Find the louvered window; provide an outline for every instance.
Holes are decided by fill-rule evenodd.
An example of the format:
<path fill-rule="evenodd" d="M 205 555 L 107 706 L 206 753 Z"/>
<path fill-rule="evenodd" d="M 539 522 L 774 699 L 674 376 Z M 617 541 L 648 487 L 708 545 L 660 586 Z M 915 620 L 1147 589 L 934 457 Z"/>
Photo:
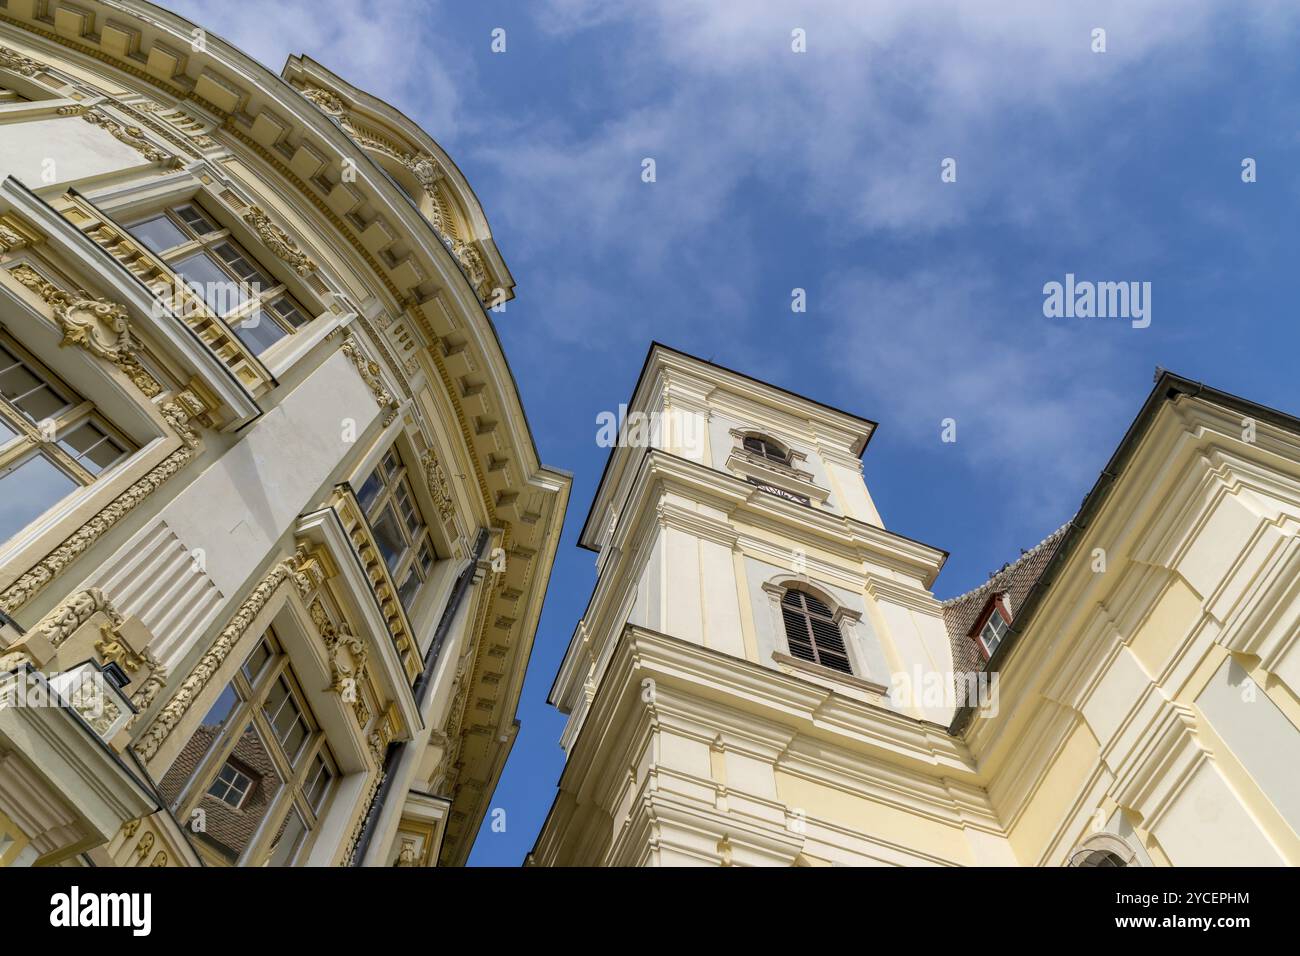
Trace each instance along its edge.
<path fill-rule="evenodd" d="M 748 436 L 743 439 L 743 446 L 745 450 L 763 457 L 771 461 L 787 465 L 790 457 L 788 451 L 772 440 L 761 436 Z"/>
<path fill-rule="evenodd" d="M 852 670 L 842 635 L 830 608 L 817 598 L 800 590 L 788 590 L 782 598 L 782 613 L 790 654 L 796 658 L 850 674 Z"/>

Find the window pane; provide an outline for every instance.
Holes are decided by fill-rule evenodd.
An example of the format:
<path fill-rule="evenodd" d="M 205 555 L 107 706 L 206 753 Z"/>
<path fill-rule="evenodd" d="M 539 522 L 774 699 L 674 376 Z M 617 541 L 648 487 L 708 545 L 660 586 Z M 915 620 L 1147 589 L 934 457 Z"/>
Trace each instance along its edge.
<path fill-rule="evenodd" d="M 163 778 L 159 786 L 169 804 L 174 804 L 198 769 L 202 761 L 215 744 L 239 702 L 239 697 L 233 684 L 227 684 L 206 714 L 202 721 Z"/>
<path fill-rule="evenodd" d="M 292 809 L 287 816 L 271 852 L 266 865 L 280 867 L 290 865 L 304 841 L 307 831 L 307 826 L 296 809 Z"/>
<path fill-rule="evenodd" d="M 357 499 L 368 516 L 372 505 L 382 490 L 383 484 L 378 466 L 366 480 L 357 493 Z"/>
<path fill-rule="evenodd" d="M 38 454 L 21 462 L 7 472 L 0 475 L 0 542 L 7 541 L 76 488 L 77 482 L 60 469 L 46 455 Z"/>
<path fill-rule="evenodd" d="M 161 215 L 129 227 L 128 231 L 151 251 L 158 253 L 174 248 L 188 241 L 188 237 L 166 216 Z"/>
<path fill-rule="evenodd" d="M 315 760 L 315 765 L 309 775 L 309 781 L 305 792 L 309 803 L 318 814 L 321 809 L 333 776 L 323 756 L 318 754 Z"/>
<path fill-rule="evenodd" d="M 246 290 L 235 280 L 205 251 L 183 259 L 173 265 L 174 270 L 215 313 L 224 316 L 247 300 Z"/>
<path fill-rule="evenodd" d="M 213 250 L 219 259 L 224 262 L 239 279 L 253 287 L 253 294 L 260 294 L 275 285 L 259 268 L 231 243 L 220 243 Z"/>
<path fill-rule="evenodd" d="M 399 565 L 406 550 L 406 543 L 394 513 L 392 502 L 384 506 L 372 524 L 372 529 L 378 546 L 384 557 L 390 573 L 394 572 Z"/>
<path fill-rule="evenodd" d="M 248 847 L 283 786 L 265 742 L 252 724 L 246 726 L 235 743 L 229 759 L 249 781 L 247 793 L 238 809 L 207 793 L 198 801 L 197 808 L 204 810 L 206 829 L 194 835 L 230 863 L 235 863 Z"/>
<path fill-rule="evenodd" d="M 295 330 L 308 322 L 309 318 L 294 300 L 285 295 L 280 295 L 268 305 L 276 314 L 282 320 L 291 328 Z"/>
<path fill-rule="evenodd" d="M 287 335 L 285 330 L 258 308 L 246 318 L 233 323 L 234 331 L 249 350 L 258 355 Z"/>
<path fill-rule="evenodd" d="M 205 235 L 217 229 L 194 205 L 185 205 L 176 209 L 177 214 L 196 235 L 200 236 Z"/>
<path fill-rule="evenodd" d="M 18 433 L 5 422 L 4 419 L 0 418 L 0 446 L 2 446 L 17 436 Z"/>
<path fill-rule="evenodd" d="M 420 577 L 413 566 L 407 570 L 407 577 L 398 587 L 399 599 L 405 609 L 409 610 L 422 582 Z"/>
<path fill-rule="evenodd" d="M 120 459 L 125 451 L 115 440 L 108 436 L 95 424 L 87 422 L 72 430 L 59 441 L 59 445 L 84 467 L 93 474 L 97 475 Z"/>
<path fill-rule="evenodd" d="M 246 678 L 251 683 L 255 682 L 256 678 L 272 655 L 265 639 L 261 639 L 244 663 L 242 670 Z"/>
<path fill-rule="evenodd" d="M 14 404 L 34 422 L 53 417 L 69 405 L 68 401 L 34 373 L 31 369 L 20 363 L 14 363 L 0 373 L 0 394 Z M 8 363 L 9 356 L 7 352 L 2 358 Z"/>
<path fill-rule="evenodd" d="M 266 715 L 271 724 L 276 737 L 281 744 L 291 764 L 297 756 L 308 735 L 308 731 L 299 709 L 286 680 L 282 676 L 269 694 L 265 709 Z"/>

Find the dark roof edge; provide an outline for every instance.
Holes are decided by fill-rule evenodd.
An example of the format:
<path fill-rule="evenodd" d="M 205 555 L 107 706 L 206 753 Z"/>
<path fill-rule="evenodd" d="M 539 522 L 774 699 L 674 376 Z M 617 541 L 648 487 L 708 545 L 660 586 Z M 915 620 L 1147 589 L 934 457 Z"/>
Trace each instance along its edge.
<path fill-rule="evenodd" d="M 1154 388 L 1090 491 L 1086 495 L 1053 555 L 1028 593 L 1007 634 L 988 663 L 987 670 L 991 672 L 1014 649 L 1076 545 L 1101 507 L 1165 401 L 1174 401 L 1184 395 L 1205 400 L 1296 433 L 1300 434 L 1300 418 L 1180 376 L 1159 368 Z M 969 724 L 975 708 L 968 706 L 958 709 L 948 731 L 953 736 L 959 736 Z"/>

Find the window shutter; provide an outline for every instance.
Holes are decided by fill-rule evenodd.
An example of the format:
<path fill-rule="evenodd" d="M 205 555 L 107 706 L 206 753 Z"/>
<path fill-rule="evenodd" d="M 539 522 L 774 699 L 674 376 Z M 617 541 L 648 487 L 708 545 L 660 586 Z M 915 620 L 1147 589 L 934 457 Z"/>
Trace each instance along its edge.
<path fill-rule="evenodd" d="M 791 589 L 782 598 L 782 616 L 791 656 L 845 673 L 852 674 L 852 669 L 842 635 L 831 610 L 824 602 L 802 591 Z"/>

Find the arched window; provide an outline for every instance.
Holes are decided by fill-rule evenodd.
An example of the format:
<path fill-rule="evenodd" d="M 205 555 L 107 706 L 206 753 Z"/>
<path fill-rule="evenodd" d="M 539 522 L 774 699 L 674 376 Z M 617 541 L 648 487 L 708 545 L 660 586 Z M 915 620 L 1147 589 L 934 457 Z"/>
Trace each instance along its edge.
<path fill-rule="evenodd" d="M 764 436 L 751 435 L 743 438 L 743 446 L 745 450 L 758 455 L 768 460 L 782 464 L 788 464 L 790 456 L 789 451 L 773 440 Z"/>
<path fill-rule="evenodd" d="M 1143 865 L 1139 859 L 1136 851 L 1126 840 L 1111 832 L 1103 831 L 1091 835 L 1072 851 L 1066 861 L 1066 866 L 1074 868 L 1127 867 Z"/>
<path fill-rule="evenodd" d="M 852 669 L 842 635 L 832 611 L 823 601 L 801 590 L 791 589 L 786 591 L 781 600 L 782 615 L 790 654 L 794 657 L 852 675 Z"/>

